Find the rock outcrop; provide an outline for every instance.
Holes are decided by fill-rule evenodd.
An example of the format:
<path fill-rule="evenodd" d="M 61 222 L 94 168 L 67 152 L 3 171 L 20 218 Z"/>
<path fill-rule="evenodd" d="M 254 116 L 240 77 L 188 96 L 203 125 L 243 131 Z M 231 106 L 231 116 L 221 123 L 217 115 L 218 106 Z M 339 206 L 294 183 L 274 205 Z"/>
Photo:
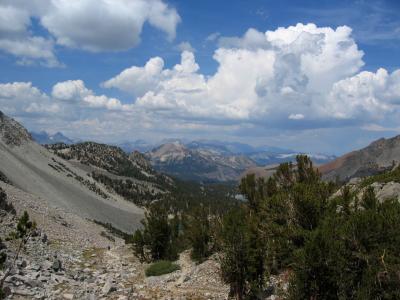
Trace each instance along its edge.
<path fill-rule="evenodd" d="M 5 144 L 12 146 L 19 146 L 25 142 L 32 141 L 32 137 L 29 133 L 23 126 L 13 119 L 7 116 L 2 112 L 0 110 L 0 137 Z"/>

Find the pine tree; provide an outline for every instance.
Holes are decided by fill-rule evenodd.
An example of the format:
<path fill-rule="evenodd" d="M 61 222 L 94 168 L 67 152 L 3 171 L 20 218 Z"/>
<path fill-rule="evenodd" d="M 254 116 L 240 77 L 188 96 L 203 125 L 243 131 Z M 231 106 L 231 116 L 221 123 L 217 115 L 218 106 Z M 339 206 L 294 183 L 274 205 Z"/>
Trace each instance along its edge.
<path fill-rule="evenodd" d="M 189 217 L 189 225 L 186 230 L 186 235 L 189 240 L 190 244 L 192 248 L 191 256 L 195 261 L 200 262 L 207 258 L 211 253 L 211 230 L 210 217 L 207 209 L 203 206 L 198 206 L 200 207 L 195 208 Z"/>
<path fill-rule="evenodd" d="M 378 204 L 377 200 L 373 187 L 369 186 L 365 191 L 363 195 L 362 202 L 361 204 L 364 209 L 376 209 Z"/>
<path fill-rule="evenodd" d="M 147 245 L 149 249 L 150 255 L 153 261 L 154 260 L 166 259 L 170 256 L 168 252 L 170 246 L 171 236 L 171 229 L 169 225 L 168 217 L 168 213 L 166 209 L 159 205 L 153 205 L 147 213 L 146 212 L 144 223 L 143 221 L 144 228 L 143 237 L 145 245 Z"/>
<path fill-rule="evenodd" d="M 244 210 L 239 208 L 236 208 L 229 212 L 225 217 L 223 223 L 222 235 L 223 239 L 222 245 L 223 253 L 221 264 L 222 275 L 225 282 L 230 284 L 231 290 L 230 294 L 238 300 L 244 299 L 247 291 L 247 286 L 246 286 L 249 262 L 248 259 L 248 247 L 246 222 L 246 218 Z"/>
<path fill-rule="evenodd" d="M 147 259 L 145 253 L 145 244 L 142 232 L 140 229 L 136 230 L 133 236 L 132 241 L 134 254 L 142 261 L 146 261 Z"/>

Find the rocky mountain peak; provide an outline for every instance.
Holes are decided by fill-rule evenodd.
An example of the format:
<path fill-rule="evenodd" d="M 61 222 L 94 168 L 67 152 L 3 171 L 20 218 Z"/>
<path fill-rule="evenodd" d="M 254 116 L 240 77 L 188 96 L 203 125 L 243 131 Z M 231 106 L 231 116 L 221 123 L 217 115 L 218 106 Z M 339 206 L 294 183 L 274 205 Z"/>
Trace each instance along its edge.
<path fill-rule="evenodd" d="M 157 148 L 152 150 L 151 153 L 151 158 L 157 160 L 164 161 L 177 160 L 181 160 L 190 155 L 190 151 L 183 144 L 179 143 L 168 143 L 162 145 Z"/>
<path fill-rule="evenodd" d="M 19 146 L 26 142 L 33 140 L 29 133 L 23 126 L 13 119 L 9 117 L 0 111 L 0 137 L 6 144 L 14 146 Z"/>
<path fill-rule="evenodd" d="M 33 140 L 42 145 L 51 144 L 63 143 L 69 145 L 67 144 L 72 144 L 75 142 L 69 138 L 62 133 L 61 132 L 57 132 L 53 134 L 51 134 L 45 131 L 40 131 L 42 132 L 31 132 L 31 133 Z"/>

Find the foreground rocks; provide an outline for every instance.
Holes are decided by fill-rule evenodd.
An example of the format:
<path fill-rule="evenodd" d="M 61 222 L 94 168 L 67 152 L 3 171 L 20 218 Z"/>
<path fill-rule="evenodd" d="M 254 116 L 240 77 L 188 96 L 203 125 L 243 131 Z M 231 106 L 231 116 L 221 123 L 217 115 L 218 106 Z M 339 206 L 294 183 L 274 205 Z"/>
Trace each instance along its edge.
<path fill-rule="evenodd" d="M 0 236 L 3 241 L 8 258 L 6 267 L 10 266 L 19 245 L 19 240 L 4 241 L 15 229 L 17 219 L 26 209 L 32 220 L 36 221 L 38 229 L 34 236 L 30 238 L 23 248 L 5 283 L 4 291 L 8 294 L 7 299 L 167 299 L 227 299 L 229 288 L 221 282 L 219 274 L 219 267 L 216 256 L 199 265 L 192 262 L 188 252 L 184 252 L 177 262 L 180 266 L 181 270 L 163 276 L 146 278 L 144 274 L 147 265 L 142 263 L 135 257 L 130 247 L 124 244 L 122 240 L 116 237 L 111 240 L 106 237 L 110 235 L 103 228 L 90 221 L 49 206 L 42 199 L 26 193 L 12 186 L 0 182 L 0 186 L 6 191 L 9 201 L 14 205 L 17 212 L 17 216 L 7 213 L 0 214 Z M 0 270 L 0 278 L 5 274 Z"/>
<path fill-rule="evenodd" d="M 181 266 L 181 270 L 163 276 L 146 278 L 144 272 L 146 265 L 142 264 L 133 256 L 130 248 L 124 245 L 114 247 L 109 250 L 100 248 L 95 248 L 72 252 L 61 252 L 46 244 L 42 243 L 40 239 L 34 239 L 27 243 L 26 248 L 13 269 L 10 276 L 6 279 L 5 286 L 9 294 L 8 299 L 145 299 L 227 299 L 228 287 L 222 284 L 218 278 L 218 263 L 214 260 L 209 260 L 202 264 L 196 265 L 190 261 L 188 252 L 183 253 L 178 261 Z"/>

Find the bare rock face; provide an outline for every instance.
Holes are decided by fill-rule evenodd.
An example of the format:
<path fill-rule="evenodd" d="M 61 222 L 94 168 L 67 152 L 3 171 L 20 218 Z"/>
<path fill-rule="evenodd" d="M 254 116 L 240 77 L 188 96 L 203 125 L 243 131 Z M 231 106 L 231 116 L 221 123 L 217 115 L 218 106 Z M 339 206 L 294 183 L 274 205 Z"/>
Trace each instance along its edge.
<path fill-rule="evenodd" d="M 28 131 L 24 127 L 14 120 L 15 119 L 10 118 L 0 111 L 0 138 L 8 145 L 15 146 L 19 146 L 28 141 L 32 141 L 32 138 Z"/>
<path fill-rule="evenodd" d="M 400 200 L 400 183 L 394 182 L 389 182 L 384 184 L 380 183 L 376 183 L 372 184 L 372 188 L 373 187 L 377 197 L 380 202 L 382 202 L 388 199 L 396 199 Z"/>

